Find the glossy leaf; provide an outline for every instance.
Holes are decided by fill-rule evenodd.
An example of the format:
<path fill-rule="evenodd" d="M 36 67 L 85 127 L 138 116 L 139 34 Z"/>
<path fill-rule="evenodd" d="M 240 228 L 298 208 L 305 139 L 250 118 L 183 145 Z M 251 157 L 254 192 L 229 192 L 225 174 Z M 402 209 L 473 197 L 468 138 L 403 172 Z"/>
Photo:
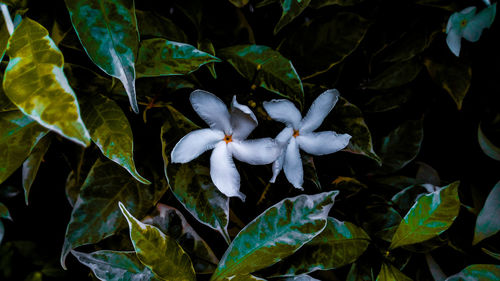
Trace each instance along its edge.
<path fill-rule="evenodd" d="M 380 271 L 376 279 L 378 281 L 411 281 L 412 279 L 403 274 L 401 271 L 392 265 L 384 263 L 383 263 Z"/>
<path fill-rule="evenodd" d="M 41 126 L 35 121 L 18 110 L 13 110 L 15 111 L 0 112 L 0 183 L 4 182 L 12 173 L 18 169 L 29 155 L 37 143 L 48 131 L 46 128 Z"/>
<path fill-rule="evenodd" d="M 460 272 L 447 278 L 446 281 L 455 281 L 468 280 L 481 281 L 500 280 L 500 265 L 490 264 L 473 264 L 465 268 Z"/>
<path fill-rule="evenodd" d="M 469 89 L 471 81 L 472 73 L 471 67 L 458 60 L 452 60 L 444 62 L 435 60 L 427 59 L 424 63 L 431 78 L 447 92 L 456 103 L 458 110 L 461 110 L 463 101 Z"/>
<path fill-rule="evenodd" d="M 128 223 L 130 232 L 130 237 L 138 258 L 145 265 L 160 278 L 164 280 L 181 280 L 183 281 L 196 280 L 195 273 L 193 266 L 189 257 L 174 239 L 164 234 L 156 227 L 142 223 L 132 216 L 120 201 L 119 206 Z"/>
<path fill-rule="evenodd" d="M 321 8 L 327 6 L 336 5 L 345 7 L 346 6 L 351 6 L 355 5 L 364 1 L 365 0 L 311 0 L 311 3 L 308 5 L 312 8 L 316 9 Z"/>
<path fill-rule="evenodd" d="M 303 195 L 283 200 L 269 208 L 244 227 L 234 239 L 222 258 L 216 271 L 212 276 L 211 280 L 220 280 L 236 274 L 247 274 L 269 266 L 292 254 L 320 233 L 326 226 L 328 213 L 333 204 L 338 191 L 333 191 L 312 195 Z"/>
<path fill-rule="evenodd" d="M 338 268 L 353 262 L 364 252 L 370 243 L 370 238 L 361 228 L 349 222 L 341 222 L 329 216 L 327 225 L 323 231 L 293 254 L 272 267 L 273 276 L 293 276 L 312 272 L 316 270 L 328 270 Z"/>
<path fill-rule="evenodd" d="M 187 36 L 173 21 L 154 12 L 136 10 L 137 23 L 139 31 L 141 38 L 146 38 L 150 37 L 161 38 L 177 42 L 188 42 Z"/>
<path fill-rule="evenodd" d="M 422 120 L 410 120 L 405 122 L 394 130 L 390 132 L 387 136 L 382 139 L 382 145 L 378 152 L 383 164 L 381 168 L 381 172 L 386 173 L 390 173 L 401 169 L 413 160 L 418 155 L 423 139 L 423 124 Z"/>
<path fill-rule="evenodd" d="M 422 68 L 422 64 L 416 59 L 411 59 L 411 60 L 395 63 L 390 66 L 363 86 L 368 89 L 379 90 L 394 88 L 408 83 L 414 80 L 420 72 Z"/>
<path fill-rule="evenodd" d="M 139 45 L 139 37 L 136 20 L 134 1 L 130 0 L 114 0 L 110 1 L 98 0 L 65 0 L 71 19 L 74 28 L 85 50 L 94 63 L 106 73 L 120 80 L 125 88 L 131 105 L 134 112 L 139 113 L 136 97 L 135 80 L 136 77 L 134 65 Z"/>
<path fill-rule="evenodd" d="M 51 136 L 49 135 L 44 137 L 39 141 L 37 143 L 32 152 L 24 162 L 22 168 L 22 181 L 25 197 L 25 202 L 27 206 L 28 204 L 29 192 L 37 174 L 39 168 L 44 156 L 48 149 L 51 143 Z"/>
<path fill-rule="evenodd" d="M 398 227 L 393 237 L 390 247 L 392 249 L 403 246 L 422 242 L 437 236 L 449 228 L 457 216 L 460 208 L 460 202 L 458 196 L 458 190 L 459 182 L 455 182 L 438 190 L 420 197 L 405 216 Z"/>
<path fill-rule="evenodd" d="M 99 280 L 112 281 L 120 281 L 124 280 L 131 281 L 142 281 L 151 280 L 155 281 L 160 279 L 155 278 L 153 272 L 139 261 L 134 251 L 119 251 L 101 250 L 89 254 L 81 252 L 72 251 L 72 254 L 83 264 L 90 268 L 95 275 Z"/>
<path fill-rule="evenodd" d="M 170 41 L 158 38 L 159 39 L 150 39 L 142 41 L 138 56 L 136 68 L 138 77 L 147 77 L 162 76 L 181 75 L 188 74 L 196 70 L 203 65 L 212 62 L 218 62 L 220 60 L 210 54 L 203 52 L 188 44 Z"/>
<path fill-rule="evenodd" d="M 274 29 L 274 34 L 277 34 L 282 28 L 288 24 L 295 18 L 300 15 L 303 11 L 309 4 L 312 0 L 280 0 L 283 12 L 279 21 L 276 25 Z"/>
<path fill-rule="evenodd" d="M 10 213 L 7 207 L 1 202 L 0 203 L 0 218 L 2 218 L 12 220 Z"/>
<path fill-rule="evenodd" d="M 179 244 L 189 255 L 193 263 L 193 266 L 197 274 L 204 273 L 212 273 L 215 269 L 219 261 L 214 254 L 208 245 L 196 232 L 188 223 L 180 211 L 172 207 L 162 204 L 158 204 L 153 214 L 143 219 L 142 222 L 156 227 L 162 231 L 163 233 L 176 240 Z"/>
<path fill-rule="evenodd" d="M 491 158 L 500 161 L 500 148 L 496 146 L 486 137 L 481 128 L 481 123 L 478 127 L 478 141 L 481 148 L 484 153 Z"/>
<path fill-rule="evenodd" d="M 61 264 L 65 268 L 65 259 L 67 255 L 71 250 L 83 245 L 96 243 L 107 237 L 112 235 L 126 226 L 118 207 L 118 201 L 126 202 L 133 213 L 141 217 L 156 203 L 166 190 L 167 187 L 159 181 L 149 185 L 140 184 L 123 169 L 115 163 L 111 161 L 104 161 L 98 160 L 92 168 L 81 188 L 80 193 L 73 209 L 69 223 L 66 230 L 65 240 L 62 251 L 61 258 Z"/>
<path fill-rule="evenodd" d="M 90 144 L 90 136 L 80 116 L 79 106 L 75 94 L 69 85 L 63 71 L 64 60 L 62 54 L 50 38 L 46 29 L 41 25 L 26 17 L 15 30 L 10 39 L 7 51 L 10 60 L 4 75 L 3 86 L 5 93 L 9 98 L 21 111 L 35 120 L 43 126 L 58 133 L 67 138 L 85 146 Z"/>
<path fill-rule="evenodd" d="M 132 130 L 127 118 L 120 107 L 112 100 L 100 94 L 95 94 L 85 100 L 82 104 L 82 116 L 84 121 L 87 126 L 92 139 L 106 157 L 116 163 L 125 168 L 135 179 L 144 184 L 150 184 L 150 182 L 139 174 L 136 169 L 133 157 L 133 152 L 134 148 Z"/>
<path fill-rule="evenodd" d="M 294 64 L 297 68 L 303 79 L 307 79 L 327 71 L 341 62 L 355 50 L 363 39 L 369 27 L 369 22 L 357 14 L 345 12 L 341 12 L 325 19 L 315 19 L 298 28 L 289 36 L 284 40 L 280 48 L 284 54 L 293 59 Z"/>
<path fill-rule="evenodd" d="M 227 242 L 230 242 L 229 236 L 227 232 L 227 227 L 229 219 L 229 198 L 222 194 L 214 185 L 210 177 L 210 170 L 206 165 L 210 162 L 202 157 L 182 165 L 170 163 L 170 159 L 171 151 L 178 140 L 191 131 L 199 128 L 183 115 L 172 107 L 168 106 L 168 110 L 166 120 L 161 129 L 162 152 L 165 168 L 165 174 L 169 184 L 175 196 L 188 211 L 199 221 L 215 230 L 219 231 Z"/>
<path fill-rule="evenodd" d="M 479 214 L 477 218 L 476 223 L 473 242 L 474 245 L 478 243 L 484 239 L 489 237 L 497 233 L 500 229 L 500 220 L 498 219 L 500 216 L 500 180 L 493 188 L 486 199 L 484 205 Z"/>
<path fill-rule="evenodd" d="M 304 96 L 304 91 L 302 83 L 291 61 L 282 56 L 279 52 L 272 49 L 266 46 L 258 45 L 238 45 L 219 50 L 218 55 L 226 60 L 243 76 L 254 84 L 289 99 L 297 102 L 302 105 Z"/>

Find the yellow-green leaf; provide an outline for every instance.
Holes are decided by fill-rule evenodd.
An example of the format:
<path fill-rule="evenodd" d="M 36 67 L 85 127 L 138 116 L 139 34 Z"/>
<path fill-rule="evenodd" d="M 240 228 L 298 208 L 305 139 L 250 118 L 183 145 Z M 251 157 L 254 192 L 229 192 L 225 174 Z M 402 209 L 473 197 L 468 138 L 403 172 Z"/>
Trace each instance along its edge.
<path fill-rule="evenodd" d="M 412 281 L 412 279 L 403 274 L 401 271 L 392 265 L 384 263 L 383 263 L 380 271 L 378 277 L 377 275 L 376 281 Z"/>
<path fill-rule="evenodd" d="M 47 30 L 41 25 L 26 17 L 15 30 L 9 41 L 7 52 L 10 58 L 3 80 L 3 86 L 5 93 L 9 98 L 21 111 L 35 120 L 43 126 L 56 132 L 67 138 L 85 146 L 90 145 L 90 136 L 81 118 L 77 99 L 63 72 L 64 59 L 62 54 L 48 35 Z"/>
<path fill-rule="evenodd" d="M 154 226 L 143 224 L 130 214 L 123 204 L 119 202 L 119 206 L 128 223 L 130 231 L 130 237 L 138 258 L 145 265 L 149 268 L 160 278 L 164 280 L 183 281 L 196 280 L 195 272 L 189 257 L 173 238 L 166 235 Z"/>
<path fill-rule="evenodd" d="M 229 2 L 230 2 L 235 6 L 239 8 L 241 8 L 247 4 L 248 4 L 249 0 L 229 0 Z"/>

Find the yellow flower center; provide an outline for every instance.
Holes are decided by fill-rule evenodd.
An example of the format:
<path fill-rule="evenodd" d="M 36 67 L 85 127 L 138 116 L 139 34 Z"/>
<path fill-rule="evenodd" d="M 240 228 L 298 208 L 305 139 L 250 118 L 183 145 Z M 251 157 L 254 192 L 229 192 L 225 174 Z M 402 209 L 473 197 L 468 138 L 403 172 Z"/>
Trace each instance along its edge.
<path fill-rule="evenodd" d="M 460 23 L 461 27 L 464 28 L 467 24 L 468 23 L 467 19 L 463 19 Z"/>
<path fill-rule="evenodd" d="M 225 135 L 224 139 L 223 139 L 226 143 L 227 144 L 231 142 L 232 142 L 232 135 Z"/>
<path fill-rule="evenodd" d="M 294 131 L 293 136 L 294 138 L 295 136 L 295 138 L 300 135 L 299 132 L 299 130 L 295 130 L 294 128 L 293 133 Z"/>

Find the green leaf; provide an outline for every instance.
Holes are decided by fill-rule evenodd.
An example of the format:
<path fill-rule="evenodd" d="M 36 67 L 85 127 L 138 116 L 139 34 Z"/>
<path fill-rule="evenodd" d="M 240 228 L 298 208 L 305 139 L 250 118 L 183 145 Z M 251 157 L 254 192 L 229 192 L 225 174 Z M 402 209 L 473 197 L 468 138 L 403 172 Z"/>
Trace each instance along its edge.
<path fill-rule="evenodd" d="M 311 1 L 312 0 L 280 0 L 283 12 L 279 21 L 276 25 L 274 29 L 274 34 L 276 34 L 285 26 L 302 13 L 304 9 L 308 6 Z"/>
<path fill-rule="evenodd" d="M 165 38 L 165 39 L 177 42 L 187 42 L 188 39 L 186 34 L 171 20 L 160 15 L 154 12 L 136 10 L 137 24 L 139 29 L 139 33 L 142 39 L 152 37 L 159 38 Z"/>
<path fill-rule="evenodd" d="M 500 148 L 494 145 L 485 135 L 482 130 L 481 125 L 482 124 L 479 124 L 478 129 L 478 141 L 481 148 L 484 153 L 491 158 L 500 161 Z"/>
<path fill-rule="evenodd" d="M 42 138 L 36 145 L 29 156 L 24 162 L 22 168 L 22 181 L 25 197 L 25 202 L 27 206 L 28 204 L 29 192 L 37 174 L 39 168 L 44 156 L 48 149 L 51 143 L 51 136 L 49 135 Z"/>
<path fill-rule="evenodd" d="M 200 163 L 208 163 L 208 160 L 202 157 L 198 159 L 182 165 L 170 163 L 170 159 L 171 151 L 176 143 L 185 135 L 192 130 L 200 128 L 171 106 L 167 106 L 166 120 L 161 129 L 162 153 L 165 169 L 165 173 L 170 187 L 175 196 L 188 211 L 200 222 L 220 232 L 229 245 L 230 241 L 227 231 L 227 227 L 229 219 L 229 198 L 222 194 L 214 185 L 210 177 L 210 169 Z"/>
<path fill-rule="evenodd" d="M 464 7 L 460 5 L 462 4 L 462 3 L 458 1 L 438 0 L 419 0 L 415 1 L 415 3 L 420 5 L 434 7 L 443 9 L 451 12 L 455 12 Z"/>
<path fill-rule="evenodd" d="M 65 259 L 68 253 L 73 249 L 80 246 L 99 242 L 103 239 L 112 235 L 126 226 L 125 222 L 120 213 L 118 206 L 119 201 L 126 202 L 133 213 L 139 216 L 143 216 L 152 207 L 153 207 L 166 190 L 167 186 L 160 181 L 150 185 L 144 185 L 139 183 L 122 168 L 112 161 L 104 161 L 98 160 L 93 166 L 81 188 L 80 193 L 72 211 L 71 217 L 66 230 L 65 240 L 61 255 L 61 264 L 65 269 Z"/>
<path fill-rule="evenodd" d="M 302 83 L 292 63 L 278 52 L 266 46 L 258 45 L 238 45 L 222 49 L 218 52 L 219 56 L 225 59 L 243 76 L 255 85 L 262 87 L 270 91 L 297 102 L 302 106 L 304 97 L 304 91 Z"/>
<path fill-rule="evenodd" d="M 88 127 L 89 132 L 93 141 L 99 148 L 106 157 L 123 167 L 136 179 L 143 184 L 151 184 L 148 180 L 144 178 L 137 172 L 133 158 L 133 139 L 132 130 L 127 118 L 119 106 L 112 100 L 100 94 L 96 94 L 84 100 L 82 104 L 82 117 Z"/>
<path fill-rule="evenodd" d="M 474 235 L 473 244 L 474 245 L 478 243 L 484 239 L 489 237 L 497 233 L 500 229 L 500 220 L 498 219 L 500 216 L 500 180 L 493 188 L 489 194 L 477 218 L 476 223 Z"/>
<path fill-rule="evenodd" d="M 261 278 L 248 274 L 244 275 L 236 275 L 223 279 L 223 281 L 266 281 L 266 279 Z"/>
<path fill-rule="evenodd" d="M 364 86 L 365 88 L 375 90 L 381 90 L 393 88 L 406 84 L 414 80 L 418 75 L 423 67 L 421 63 L 418 58 L 414 58 L 409 60 L 395 63 L 391 65 L 366 84 Z"/>
<path fill-rule="evenodd" d="M 298 28 L 284 40 L 280 48 L 287 57 L 294 58 L 294 64 L 297 68 L 303 79 L 307 79 L 325 72 L 341 62 L 355 50 L 363 39 L 369 27 L 369 22 L 357 14 L 345 12 L 341 12 L 327 18 L 316 18 Z"/>
<path fill-rule="evenodd" d="M 500 261 L 500 253 L 496 253 L 489 250 L 485 248 L 481 248 L 482 251 L 491 257 Z"/>
<path fill-rule="evenodd" d="M 203 65 L 212 62 L 219 62 L 219 59 L 207 53 L 203 52 L 188 44 L 180 43 L 158 38 L 156 39 L 150 39 L 142 41 L 138 56 L 136 68 L 138 77 L 151 77 L 160 76 L 183 75 L 188 74 L 196 70 Z"/>
<path fill-rule="evenodd" d="M 10 39 L 7 51 L 10 60 L 3 78 L 3 86 L 5 93 L 9 98 L 21 111 L 35 120 L 43 126 L 56 132 L 67 138 L 85 146 L 90 145 L 90 136 L 80 116 L 79 107 L 75 94 L 69 85 L 63 71 L 64 60 L 62 54 L 50 38 L 46 29 L 35 21 L 26 17 L 15 30 Z"/>
<path fill-rule="evenodd" d="M 375 160 L 379 164 L 381 164 L 381 158 L 374 152 L 373 147 L 371 134 L 369 129 L 364 120 L 361 110 L 356 106 L 345 99 L 340 97 L 337 103 L 330 114 L 323 123 L 332 125 L 333 130 L 337 132 L 346 133 L 352 136 L 348 146 L 343 150 L 351 153 L 363 155 Z"/>
<path fill-rule="evenodd" d="M 126 91 L 132 108 L 135 113 L 139 112 L 136 97 L 134 64 L 139 45 L 139 37 L 136 20 L 134 1 L 128 0 L 113 0 L 109 1 L 99 0 L 65 0 L 71 19 L 74 28 L 85 50 L 94 63 L 106 73 L 120 80 Z"/>
<path fill-rule="evenodd" d="M 41 126 L 35 121 L 18 110 L 13 111 L 0 112 L 0 183 L 4 182 L 14 171 L 18 169 L 29 155 L 37 143 L 48 131 L 46 128 Z"/>
<path fill-rule="evenodd" d="M 405 216 L 398 227 L 394 235 L 389 249 L 394 249 L 403 246 L 422 242 L 437 236 L 449 228 L 457 216 L 460 208 L 460 203 L 458 195 L 458 190 L 459 182 L 457 181 L 438 190 L 420 197 Z"/>
<path fill-rule="evenodd" d="M 457 281 L 466 280 L 483 281 L 500 280 L 500 265 L 490 264 L 473 264 L 465 268 L 460 272 L 447 278 L 446 281 Z"/>
<path fill-rule="evenodd" d="M 0 204 L 0 218 L 2 218 L 12 220 L 12 218 L 8 209 L 1 201 Z"/>
<path fill-rule="evenodd" d="M 371 281 L 375 280 L 373 272 L 373 269 L 370 267 L 365 263 L 360 262 L 356 262 L 352 264 L 352 265 L 346 278 L 346 281 Z"/>
<path fill-rule="evenodd" d="M 273 276 L 293 276 L 312 272 L 316 270 L 328 270 L 338 268 L 353 262 L 364 252 L 370 243 L 370 238 L 361 228 L 349 222 L 341 222 L 329 216 L 325 229 L 318 235 L 299 249 L 298 251 L 283 260 L 269 269 L 273 274 Z"/>
<path fill-rule="evenodd" d="M 392 265 L 384 263 L 383 263 L 379 274 L 376 279 L 378 281 L 411 281 L 412 279 L 403 274 L 401 271 Z"/>
<path fill-rule="evenodd" d="M 408 103 L 415 93 L 413 87 L 406 87 L 404 88 L 398 88 L 391 90 L 387 93 L 379 94 L 370 99 L 363 107 L 364 112 L 376 113 L 381 112 L 386 112 L 391 110 L 400 109 L 402 105 Z"/>
<path fill-rule="evenodd" d="M 229 2 L 230 2 L 235 6 L 239 8 L 241 8 L 248 4 L 249 0 L 229 0 Z"/>
<path fill-rule="evenodd" d="M 207 53 L 213 56 L 215 56 L 215 51 L 213 43 L 210 40 L 206 39 L 205 39 L 198 42 L 198 49 Z M 211 74 L 214 79 L 217 79 L 217 75 L 215 69 L 215 63 L 213 62 L 206 64 L 206 65 L 209 70 Z"/>
<path fill-rule="evenodd" d="M 280 280 L 284 281 L 319 281 L 321 280 L 317 279 L 305 274 L 296 276 L 291 277 L 287 277 Z"/>
<path fill-rule="evenodd" d="M 8 97 L 5 94 L 3 90 L 3 87 L 0 87 L 0 113 L 10 111 L 18 111 L 18 109 L 16 105 L 12 103 Z M 3 73 L 0 73 L 0 79 L 3 80 Z"/>
<path fill-rule="evenodd" d="M 422 120 L 408 120 L 391 132 L 387 136 L 382 139 L 382 145 L 378 152 L 383 164 L 380 170 L 383 173 L 390 173 L 401 169 L 413 160 L 418 155 L 423 139 L 423 124 Z"/>
<path fill-rule="evenodd" d="M 6 50 L 8 41 L 10 37 L 4 17 L 0 17 L 0 62 L 2 61 Z"/>
<path fill-rule="evenodd" d="M 177 243 L 174 239 L 162 233 L 158 228 L 142 223 L 132 216 L 120 201 L 119 206 L 128 223 L 130 231 L 130 237 L 138 258 L 145 265 L 149 268 L 160 278 L 164 280 L 180 280 L 178 281 L 196 280 L 195 272 L 193 266 L 189 257 Z"/>
<path fill-rule="evenodd" d="M 179 244 L 189 255 L 193 263 L 196 273 L 200 274 L 213 273 L 219 261 L 214 254 L 208 245 L 196 232 L 188 223 L 180 211 L 172 207 L 162 204 L 158 204 L 153 214 L 143 219 L 142 222 L 156 227 L 162 231 L 163 233 L 176 240 Z"/>
<path fill-rule="evenodd" d="M 309 181 L 314 184 L 317 189 L 320 190 L 322 189 L 321 184 L 320 182 L 317 174 L 313 156 L 307 154 L 303 154 L 302 153 L 301 158 L 303 165 L 303 169 L 304 173 L 303 178 L 304 176 L 305 181 Z"/>
<path fill-rule="evenodd" d="M 92 70 L 83 66 L 71 63 L 65 63 L 64 71 L 68 79 L 71 86 L 76 92 L 81 93 L 92 95 L 99 92 L 109 92 L 112 86 L 111 83 L 111 79 L 98 74 Z"/>
<path fill-rule="evenodd" d="M 318 9 L 327 6 L 336 5 L 344 7 L 347 6 L 351 6 L 355 5 L 364 1 L 365 0 L 311 0 L 311 2 L 308 6 L 315 9 Z"/>
<path fill-rule="evenodd" d="M 83 264 L 90 268 L 95 275 L 99 280 L 114 281 L 119 281 L 124 280 L 133 281 L 154 280 L 152 281 L 161 280 L 154 277 L 154 273 L 147 267 L 140 262 L 134 251 L 119 251 L 101 250 L 89 254 L 75 251 L 71 253 Z"/>
<path fill-rule="evenodd" d="M 472 68 L 461 61 L 457 59 L 449 60 L 446 61 L 426 59 L 424 63 L 431 78 L 447 92 L 448 92 L 457 105 L 458 110 L 461 110 L 463 101 L 470 87 L 472 74 Z"/>
<path fill-rule="evenodd" d="M 333 191 L 312 195 L 303 195 L 283 200 L 269 208 L 244 227 L 234 239 L 222 258 L 216 271 L 211 278 L 212 281 L 223 279 L 236 274 L 247 274 L 269 266 L 292 254 L 323 231 L 326 226 L 328 213 L 333 204 L 338 191 Z"/>
<path fill-rule="evenodd" d="M 1 244 L 5 233 L 5 229 L 4 225 L 0 219 L 0 246 Z"/>

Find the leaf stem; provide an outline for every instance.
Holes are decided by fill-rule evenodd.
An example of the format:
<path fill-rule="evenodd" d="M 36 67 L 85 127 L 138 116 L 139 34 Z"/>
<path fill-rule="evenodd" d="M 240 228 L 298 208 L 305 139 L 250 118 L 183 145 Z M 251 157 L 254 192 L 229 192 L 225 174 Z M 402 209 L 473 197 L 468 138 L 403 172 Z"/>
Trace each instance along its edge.
<path fill-rule="evenodd" d="M 9 35 L 13 35 L 12 34 L 14 30 L 14 27 L 7 5 L 2 3 L 0 6 L 3 16 L 5 20 L 5 24 L 6 24 Z"/>

